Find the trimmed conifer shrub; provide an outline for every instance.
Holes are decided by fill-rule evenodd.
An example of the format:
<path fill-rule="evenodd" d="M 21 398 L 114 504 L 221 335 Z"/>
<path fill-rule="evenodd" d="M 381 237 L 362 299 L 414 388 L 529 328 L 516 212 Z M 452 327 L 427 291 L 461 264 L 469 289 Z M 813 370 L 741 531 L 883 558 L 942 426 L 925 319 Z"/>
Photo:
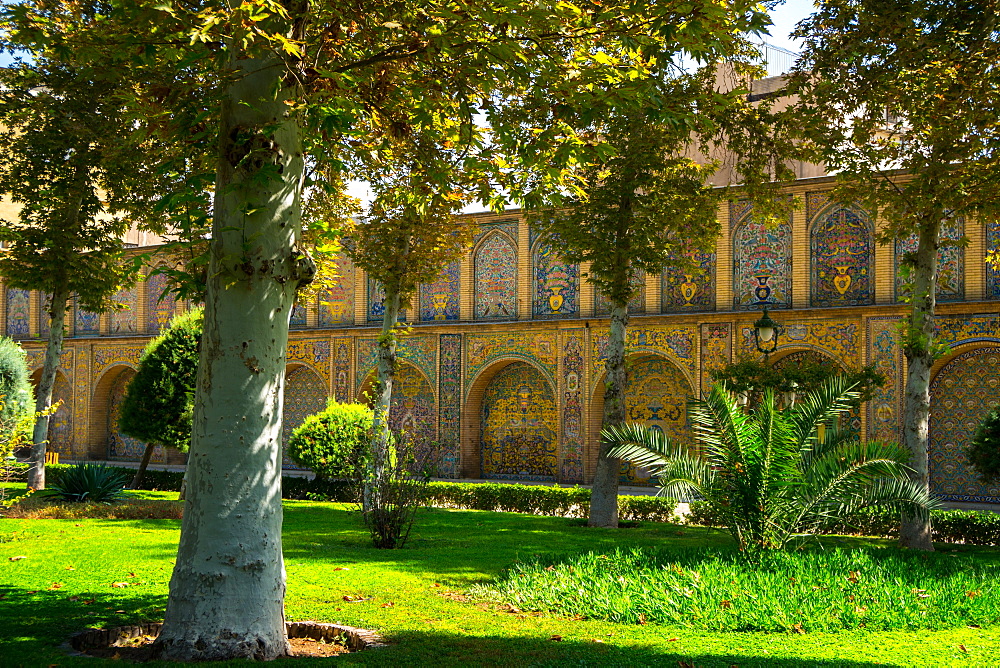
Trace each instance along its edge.
<path fill-rule="evenodd" d="M 10 435 L 33 409 L 33 394 L 24 350 L 14 341 L 6 337 L 0 337 L 0 437 L 6 441 Z M 27 429 L 32 428 L 28 424 Z"/>

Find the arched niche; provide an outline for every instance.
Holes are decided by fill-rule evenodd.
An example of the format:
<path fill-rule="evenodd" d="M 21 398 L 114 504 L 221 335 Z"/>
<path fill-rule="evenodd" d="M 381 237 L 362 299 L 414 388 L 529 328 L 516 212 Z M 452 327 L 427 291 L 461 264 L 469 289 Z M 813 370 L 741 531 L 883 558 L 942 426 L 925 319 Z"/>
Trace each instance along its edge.
<path fill-rule="evenodd" d="M 307 417 L 319 413 L 326 407 L 328 394 L 327 386 L 321 375 L 307 365 L 289 365 L 286 370 L 283 399 L 282 430 L 282 468 L 298 468 L 287 454 L 287 444 L 292 431 L 303 423 Z"/>
<path fill-rule="evenodd" d="M 513 320 L 517 318 L 517 242 L 503 231 L 495 230 L 485 235 L 476 246 L 473 252 L 474 278 L 474 316 L 476 320 Z"/>
<path fill-rule="evenodd" d="M 733 260 L 733 290 L 734 308 L 738 310 L 758 310 L 765 306 L 772 309 L 791 308 L 792 282 L 792 229 L 789 221 L 773 222 L 760 222 L 749 213 L 735 228 L 732 238 Z"/>
<path fill-rule="evenodd" d="M 423 322 L 458 320 L 460 315 L 460 297 L 461 263 L 457 260 L 448 263 L 443 267 L 436 280 L 419 286 L 419 318 Z"/>
<path fill-rule="evenodd" d="M 149 334 L 158 334 L 165 330 L 174 315 L 176 306 L 174 296 L 169 292 L 170 284 L 168 275 L 156 271 L 166 266 L 159 264 L 146 279 L 146 296 L 147 316 L 146 329 Z"/>
<path fill-rule="evenodd" d="M 862 210 L 852 206 L 834 205 L 821 212 L 813 222 L 810 232 L 811 264 L 811 304 L 818 307 L 867 305 L 874 303 L 874 230 L 870 217 Z"/>
<path fill-rule="evenodd" d="M 122 433 L 118 427 L 122 404 L 129 383 L 135 375 L 135 369 L 128 365 L 118 364 L 107 369 L 100 377 L 95 385 L 94 399 L 92 405 L 92 430 L 99 430 L 98 436 L 104 458 L 115 461 L 125 461 L 136 462 L 140 461 L 145 449 L 145 443 Z M 158 445 L 153 451 L 150 462 L 163 463 L 166 458 L 165 449 Z"/>
<path fill-rule="evenodd" d="M 940 302 L 961 301 L 965 299 L 965 247 L 961 242 L 965 237 L 965 217 L 956 217 L 943 222 L 940 228 L 938 237 L 940 244 L 937 257 L 937 266 L 936 301 Z M 902 270 L 903 259 L 907 253 L 914 253 L 917 249 L 918 237 L 914 234 L 904 239 L 897 239 L 894 244 L 895 296 L 898 302 L 908 301 L 912 289 L 909 280 Z"/>
<path fill-rule="evenodd" d="M 524 361 L 502 360 L 484 370 L 474 383 L 466 413 L 470 418 L 474 441 L 473 452 L 466 452 L 469 456 L 463 458 L 463 474 L 468 477 L 499 479 L 550 481 L 557 479 L 559 458 L 558 447 L 559 417 L 553 386 L 538 368 Z"/>
<path fill-rule="evenodd" d="M 929 470 L 931 491 L 945 500 L 981 503 L 1000 503 L 1000 484 L 983 484 L 962 451 L 988 412 L 1000 403 L 1000 344 L 993 343 L 986 346 L 960 349 L 952 356 L 938 365 L 930 386 L 931 400 L 929 422 Z"/>
<path fill-rule="evenodd" d="M 388 420 L 391 431 L 410 433 L 418 447 L 425 447 L 437 440 L 437 404 L 432 384 L 424 374 L 414 365 L 402 360 L 397 360 L 397 370 L 394 380 Z M 374 403 L 375 387 L 376 383 L 375 372 L 371 371 L 366 377 L 358 393 L 359 400 L 370 405 Z"/>
<path fill-rule="evenodd" d="M 532 287 L 533 297 L 532 316 L 536 319 L 545 319 L 574 316 L 579 311 L 579 265 L 566 262 L 561 258 L 552 242 L 551 237 L 543 236 L 536 241 L 532 249 L 533 283 Z"/>
<path fill-rule="evenodd" d="M 627 364 L 628 369 L 625 393 L 626 422 L 645 425 L 663 433 L 675 441 L 689 445 L 693 443 L 692 433 L 688 423 L 687 404 L 694 394 L 691 384 L 681 369 L 666 357 L 650 353 L 639 353 L 628 357 Z M 596 466 L 600 442 L 600 434 L 604 408 L 604 373 L 595 386 L 591 404 L 591 434 L 585 454 L 587 478 L 592 479 Z M 638 469 L 627 463 L 623 463 L 621 481 L 626 484 L 639 485 L 651 485 L 649 474 L 643 469 Z"/>
<path fill-rule="evenodd" d="M 73 435 L 72 387 L 63 371 L 57 369 L 52 396 L 52 404 L 61 403 L 54 414 L 50 415 L 47 436 L 48 441 L 47 450 L 58 453 L 64 457 L 73 455 L 74 440 Z M 37 389 L 43 369 L 39 368 L 32 373 L 30 378 L 33 385 Z"/>
<path fill-rule="evenodd" d="M 846 373 L 844 366 L 836 359 L 824 353 L 814 349 L 800 349 L 782 350 L 780 354 L 775 356 L 771 363 L 775 369 L 787 369 L 798 366 L 809 365 L 820 365 L 833 367 L 839 373 Z M 841 414 L 841 420 L 839 424 L 843 427 L 848 427 L 857 433 L 861 434 L 861 406 Z"/>

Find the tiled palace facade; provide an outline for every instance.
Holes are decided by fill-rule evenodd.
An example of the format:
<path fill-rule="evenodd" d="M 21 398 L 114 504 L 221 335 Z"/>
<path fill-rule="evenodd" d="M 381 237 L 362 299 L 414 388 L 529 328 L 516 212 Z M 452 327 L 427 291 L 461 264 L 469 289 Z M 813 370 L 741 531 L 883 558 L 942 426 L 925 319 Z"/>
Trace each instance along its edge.
<path fill-rule="evenodd" d="M 603 393 L 602 373 L 607 335 L 607 306 L 585 279 L 586 268 L 564 263 L 551 245 L 515 213 L 474 215 L 479 226 L 473 247 L 462 260 L 446 266 L 437 282 L 423 286 L 405 318 L 414 326 L 400 347 L 401 362 L 391 421 L 443 444 L 442 475 L 453 477 L 587 482 L 593 475 Z M 667 433 L 687 438 L 685 401 L 707 390 L 710 369 L 755 351 L 751 326 L 765 304 L 784 327 L 773 362 L 816 355 L 850 367 L 873 363 L 889 380 L 860 413 L 860 429 L 868 438 L 895 439 L 900 435 L 905 365 L 898 328 L 907 308 L 897 263 L 910 244 L 878 246 L 873 239 L 876 222 L 868 212 L 829 201 L 830 178 L 800 180 L 792 189 L 802 203 L 784 224 L 765 227 L 754 221 L 748 205 L 733 202 L 720 210 L 722 233 L 715 253 L 697 258 L 702 270 L 683 274 L 669 270 L 641 278 L 628 335 L 630 370 L 627 404 L 629 420 L 660 426 Z M 957 220 L 947 233 L 971 243 L 942 250 L 938 336 L 952 348 L 936 365 L 932 381 L 931 467 L 934 490 L 954 500 L 998 501 L 1000 489 L 980 485 L 958 452 L 987 409 L 1000 401 L 1000 273 L 985 265 L 985 252 L 1000 245 L 1000 226 Z M 53 421 L 52 447 L 71 459 L 136 460 L 142 446 L 117 432 L 115 415 L 144 345 L 184 305 L 160 300 L 161 276 L 119 294 L 128 309 L 111 315 L 75 311 L 54 393 L 65 402 Z M 292 318 L 285 396 L 285 432 L 322 407 L 329 395 L 348 402 L 370 387 L 381 302 L 378 286 L 346 260 L 341 263 L 342 283 L 324 299 L 296 310 Z M 7 289 L 0 310 L 8 335 L 23 341 L 34 370 L 40 368 L 46 327 L 40 295 Z M 154 459 L 179 462 L 180 454 L 158 452 Z"/>

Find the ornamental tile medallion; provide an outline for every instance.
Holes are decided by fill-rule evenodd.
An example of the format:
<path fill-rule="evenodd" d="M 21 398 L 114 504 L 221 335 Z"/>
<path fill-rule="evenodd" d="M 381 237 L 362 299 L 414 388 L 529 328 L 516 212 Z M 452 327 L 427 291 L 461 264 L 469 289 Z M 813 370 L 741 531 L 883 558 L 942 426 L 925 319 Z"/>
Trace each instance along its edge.
<path fill-rule="evenodd" d="M 692 266 L 684 268 L 676 268 L 671 265 L 665 267 L 661 277 L 661 311 L 665 313 L 707 311 L 715 310 L 715 276 L 716 258 L 715 253 L 696 251 L 689 254 L 688 259 Z"/>
<path fill-rule="evenodd" d="M 422 336 L 403 336 L 398 338 L 396 353 L 398 359 L 414 364 L 427 378 L 435 378 L 437 374 L 437 337 L 432 335 Z M 356 382 L 359 386 L 375 368 L 377 364 L 377 352 L 378 344 L 377 339 L 357 339 L 357 353 L 358 357 Z"/>
<path fill-rule="evenodd" d="M 8 287 L 6 294 L 6 304 L 7 312 L 6 333 L 8 337 L 16 339 L 30 337 L 30 291 Z"/>
<path fill-rule="evenodd" d="M 334 327 L 354 324 L 354 297 L 356 274 L 353 262 L 345 256 L 338 256 L 335 261 L 337 268 L 337 278 L 333 286 L 318 297 L 318 327 Z"/>
<path fill-rule="evenodd" d="M 551 239 L 543 238 L 534 246 L 533 259 L 534 278 L 533 317 L 537 319 L 568 317 L 578 313 L 579 281 L 579 266 L 562 260 L 557 253 Z"/>

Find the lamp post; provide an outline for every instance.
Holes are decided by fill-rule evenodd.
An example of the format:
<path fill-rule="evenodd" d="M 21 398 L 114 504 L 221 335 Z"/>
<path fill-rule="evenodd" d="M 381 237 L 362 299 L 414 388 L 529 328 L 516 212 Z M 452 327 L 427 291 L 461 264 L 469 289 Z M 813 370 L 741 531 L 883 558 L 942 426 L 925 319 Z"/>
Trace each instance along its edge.
<path fill-rule="evenodd" d="M 754 333 L 757 350 L 764 354 L 765 365 L 769 355 L 775 351 L 777 347 L 777 338 L 783 328 L 769 317 L 768 312 L 766 307 L 764 307 L 762 317 L 754 323 Z"/>

